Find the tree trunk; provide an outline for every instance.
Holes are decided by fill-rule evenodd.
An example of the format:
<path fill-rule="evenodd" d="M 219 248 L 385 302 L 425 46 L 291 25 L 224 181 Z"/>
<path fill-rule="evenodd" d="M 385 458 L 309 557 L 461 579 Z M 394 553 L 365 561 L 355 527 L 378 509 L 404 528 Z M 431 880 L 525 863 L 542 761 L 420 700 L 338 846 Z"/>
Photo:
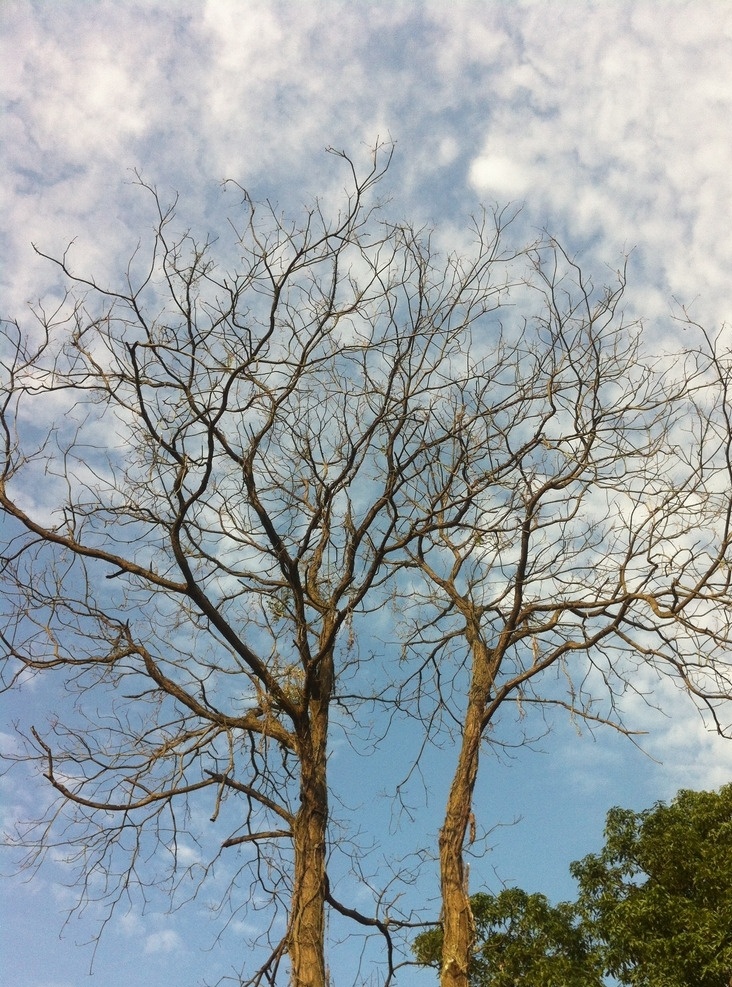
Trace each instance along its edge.
<path fill-rule="evenodd" d="M 327 830 L 328 820 L 327 753 L 328 719 L 332 680 L 331 661 L 324 660 L 319 676 L 321 687 L 310 702 L 307 727 L 299 737 L 301 773 L 300 786 L 300 805 L 294 823 L 294 878 L 288 947 L 290 962 L 292 987 L 328 987 L 325 958 L 325 918 Z"/>
<path fill-rule="evenodd" d="M 324 950 L 325 920 L 327 797 L 324 758 L 321 764 L 304 764 L 301 785 L 301 803 L 295 820 L 294 833 L 294 885 L 291 906 L 289 948 L 292 987 L 327 987 Z"/>
<path fill-rule="evenodd" d="M 468 883 L 468 877 L 463 858 L 463 849 L 472 809 L 473 792 L 478 770 L 484 715 L 494 676 L 487 651 L 481 641 L 473 642 L 473 677 L 469 693 L 460 752 L 447 803 L 444 822 L 439 838 L 442 901 L 443 947 L 440 980 L 441 987 L 468 987 L 468 974 L 475 934 Z"/>

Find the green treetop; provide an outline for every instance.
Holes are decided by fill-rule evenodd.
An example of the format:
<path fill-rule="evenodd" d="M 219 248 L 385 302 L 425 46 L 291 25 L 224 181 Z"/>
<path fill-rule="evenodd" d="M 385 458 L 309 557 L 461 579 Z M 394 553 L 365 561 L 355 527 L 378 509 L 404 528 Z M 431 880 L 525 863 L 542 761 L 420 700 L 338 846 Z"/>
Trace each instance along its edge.
<path fill-rule="evenodd" d="M 593 930 L 607 972 L 631 987 L 729 987 L 732 983 L 732 783 L 717 792 L 681 791 L 670 805 L 661 803 L 641 813 L 614 807 L 607 816 L 605 847 L 599 855 L 589 855 L 570 868 L 580 887 L 579 908 Z"/>
<path fill-rule="evenodd" d="M 681 790 L 671 804 L 660 803 L 641 812 L 615 807 L 607 815 L 604 849 L 570 865 L 579 887 L 578 902 L 551 905 L 545 896 L 510 887 L 496 895 L 478 894 L 471 897 L 476 934 L 469 974 L 471 987 L 600 987 L 610 977 L 628 987 L 732 987 L 732 787 L 732 783 L 715 792 Z M 418 936 L 413 947 L 418 963 L 439 968 L 442 958 L 442 929 L 438 926 Z"/>
<path fill-rule="evenodd" d="M 470 968 L 470 982 L 473 987 L 514 987 L 518 983 L 525 983 L 535 987 L 600 987 L 602 981 L 599 961 L 573 907 L 565 902 L 553 907 L 543 894 L 528 894 L 519 888 L 507 888 L 496 896 L 480 893 L 472 896 L 471 901 L 476 930 L 476 945 Z M 442 954 L 442 929 L 437 927 L 418 936 L 413 946 L 419 963 L 439 967 Z"/>

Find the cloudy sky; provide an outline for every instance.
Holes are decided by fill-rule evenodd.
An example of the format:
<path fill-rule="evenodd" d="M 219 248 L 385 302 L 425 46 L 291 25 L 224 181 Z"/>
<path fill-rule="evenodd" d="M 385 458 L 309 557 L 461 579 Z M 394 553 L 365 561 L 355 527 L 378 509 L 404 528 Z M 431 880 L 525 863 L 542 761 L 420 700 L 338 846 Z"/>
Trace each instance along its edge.
<path fill-rule="evenodd" d="M 522 230 L 550 230 L 591 270 L 614 269 L 621 254 L 631 250 L 629 308 L 646 322 L 649 346 L 659 349 L 672 339 L 679 305 L 714 330 L 732 317 L 729 285 L 732 262 L 732 5 L 720 2 L 540 2 L 376 2 L 232 0 L 109 0 L 5 0 L 0 6 L 3 76 L 2 315 L 22 318 L 28 302 L 53 289 L 55 274 L 32 253 L 31 242 L 53 253 L 74 240 L 77 263 L 100 274 L 117 270 L 151 226 L 148 204 L 130 182 L 136 169 L 165 194 L 180 193 L 179 213 L 194 228 L 213 232 L 223 216 L 221 181 L 230 178 L 287 209 L 318 195 L 328 196 L 341 181 L 323 148 L 334 146 L 363 161 L 378 138 L 397 142 L 387 188 L 395 215 L 436 225 L 440 243 L 460 245 L 468 215 L 482 203 L 523 203 Z M 732 747 L 714 738 L 672 686 L 660 685 L 658 697 L 668 716 L 637 709 L 637 722 L 649 730 L 644 755 L 620 739 L 560 727 L 538 747 L 504 763 L 485 762 L 476 803 L 483 827 L 496 828 L 489 857 L 474 865 L 473 879 L 494 888 L 514 882 L 557 899 L 573 893 L 566 869 L 571 860 L 600 847 L 604 813 L 614 803 L 640 808 L 673 796 L 678 787 L 716 787 L 732 778 Z M 159 901 L 145 914 L 124 910 L 109 923 L 89 976 L 91 951 L 81 947 L 99 920 L 92 907 L 61 930 L 70 895 L 50 869 L 26 884 L 15 882 L 5 900 L 6 981 L 21 987 L 142 984 L 155 987 L 213 982 L 236 965 L 212 940 L 217 928 L 201 903 L 168 915 Z M 7 795 L 18 805 L 39 796 L 5 782 Z M 242 922 L 223 942 L 236 951 Z M 19 712 L 5 703 L 2 730 Z M 346 984 L 347 954 L 334 973 Z M 405 983 L 432 983 L 411 973 Z M 437 781 L 435 808 L 445 799 Z M 140 967 L 130 980 L 130 955 Z"/>

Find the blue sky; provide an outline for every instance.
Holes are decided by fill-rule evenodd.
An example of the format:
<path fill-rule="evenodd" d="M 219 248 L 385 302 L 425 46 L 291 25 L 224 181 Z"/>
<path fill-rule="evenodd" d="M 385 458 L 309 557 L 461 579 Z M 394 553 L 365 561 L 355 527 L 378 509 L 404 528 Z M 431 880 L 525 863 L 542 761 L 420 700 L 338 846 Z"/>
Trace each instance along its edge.
<path fill-rule="evenodd" d="M 53 254 L 74 238 L 78 266 L 112 278 L 150 228 L 149 206 L 130 182 L 133 168 L 164 192 L 180 191 L 179 215 L 197 231 L 216 231 L 228 205 L 219 183 L 229 177 L 287 210 L 317 194 L 327 203 L 343 183 L 324 147 L 344 148 L 361 161 L 378 137 L 396 140 L 396 156 L 386 184 L 393 215 L 436 225 L 436 242 L 449 249 L 466 243 L 467 216 L 482 203 L 523 203 L 520 232 L 551 231 L 589 268 L 600 273 L 630 249 L 628 309 L 644 319 L 647 346 L 659 352 L 678 335 L 672 315 L 682 305 L 712 330 L 730 319 L 729 275 L 732 268 L 732 6 L 725 2 L 371 2 L 102 2 L 4 2 L 0 8 L 3 74 L 2 313 L 22 318 L 28 302 L 58 288 L 55 273 L 32 253 L 31 241 Z M 624 739 L 558 721 L 550 735 L 502 760 L 485 756 L 475 802 L 479 824 L 491 832 L 487 855 L 470 863 L 473 888 L 516 883 L 556 899 L 572 895 L 568 862 L 600 847 L 605 810 L 617 803 L 640 809 L 683 788 L 717 787 L 732 778 L 732 745 L 715 738 L 675 686 L 648 680 L 664 714 L 630 702 L 625 713 L 633 726 L 647 730 L 644 755 Z M 257 915 L 239 912 L 217 945 L 218 921 L 202 899 L 168 914 L 165 899 L 153 896 L 144 914 L 137 902 L 110 918 L 92 964 L 88 941 L 102 917 L 92 904 L 61 929 L 75 891 L 63 887 L 64 867 L 53 860 L 30 881 L 6 881 L 2 932 L 6 982 L 21 987 L 77 987 L 81 984 L 195 987 L 229 973 L 242 960 L 243 937 Z M 412 819 L 393 812 L 388 773 L 375 779 L 365 758 L 358 770 L 336 742 L 331 766 L 340 793 L 363 812 L 364 826 L 386 853 L 408 852 L 415 830 L 435 832 L 446 794 L 452 751 L 441 752 Z M 30 690 L 3 700 L 1 729 L 9 747 L 12 721 L 27 720 L 58 701 L 51 691 Z M 6 823 L 44 799 L 44 790 L 11 773 L 2 780 Z M 353 982 L 358 950 L 348 943 L 334 951 L 333 972 L 339 986 Z M 429 984 L 433 975 L 410 972 L 399 983 Z M 202 849 L 215 846 L 215 834 L 205 834 Z"/>

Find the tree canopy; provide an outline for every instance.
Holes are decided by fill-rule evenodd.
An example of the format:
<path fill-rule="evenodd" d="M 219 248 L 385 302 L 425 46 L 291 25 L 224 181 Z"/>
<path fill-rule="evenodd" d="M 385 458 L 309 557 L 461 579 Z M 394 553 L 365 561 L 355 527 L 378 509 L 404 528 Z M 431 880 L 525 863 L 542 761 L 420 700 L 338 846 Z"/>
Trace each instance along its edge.
<path fill-rule="evenodd" d="M 518 888 L 506 888 L 495 896 L 480 892 L 472 896 L 471 904 L 476 926 L 476 943 L 470 965 L 470 984 L 474 987 L 513 987 L 521 982 L 535 987 L 601 987 L 602 981 L 600 961 L 594 943 L 579 921 L 575 908 L 567 902 L 552 906 L 546 897 L 540 893 L 529 894 Z M 437 927 L 418 936 L 413 946 L 417 962 L 439 968 L 442 956 L 442 929 Z"/>
<path fill-rule="evenodd" d="M 717 792 L 681 790 L 670 804 L 661 803 L 640 812 L 615 807 L 607 813 L 604 849 L 569 866 L 580 888 L 577 901 L 551 905 L 544 895 L 508 887 L 495 896 L 480 892 L 470 899 L 476 924 L 476 941 L 469 970 L 471 987 L 513 987 L 521 982 L 536 987 L 601 987 L 609 976 L 629 987 L 729 987 L 732 982 L 732 787 L 730 783 Z M 438 926 L 416 937 L 413 948 L 418 963 L 439 968 L 442 957 L 443 930 Z"/>
<path fill-rule="evenodd" d="M 607 971 L 629 987 L 728 987 L 732 982 L 732 783 L 715 792 L 682 790 L 669 805 L 661 803 L 640 813 L 615 807 L 608 813 L 604 849 L 573 864 L 571 870 L 581 889 L 578 904 L 597 941 Z"/>
<path fill-rule="evenodd" d="M 142 900 L 150 887 L 193 896 L 212 886 L 224 917 L 257 910 L 242 983 L 326 987 L 329 949 L 356 932 L 378 940 L 374 975 L 391 985 L 424 913 L 414 884 L 439 879 L 442 916 L 442 987 L 466 987 L 476 932 L 464 854 L 478 831 L 472 800 L 482 752 L 507 732 L 519 745 L 555 712 L 630 734 L 624 698 L 644 691 L 645 672 L 678 680 L 718 731 L 728 730 L 732 632 L 732 365 L 719 336 L 687 321 L 689 346 L 674 356 L 648 351 L 640 324 L 624 316 L 625 263 L 600 284 L 550 235 L 514 244 L 515 210 L 478 210 L 463 253 L 439 253 L 430 231 L 390 219 L 374 192 L 388 169 L 391 148 L 377 147 L 362 170 L 337 151 L 348 185 L 330 212 L 318 198 L 291 219 L 229 182 L 236 199 L 222 237 L 193 235 L 152 185 L 139 181 L 155 217 L 152 236 L 110 282 L 76 266 L 72 248 L 47 257 L 64 285 L 62 294 L 2 323 L 0 343 L 0 512 L 3 522 L 0 602 L 3 688 L 20 690 L 39 678 L 58 683 L 46 721 L 22 719 L 15 759 L 43 774 L 55 798 L 13 834 L 32 867 L 61 845 L 75 866 L 81 901 L 96 900 L 106 916 L 122 899 Z M 392 766 L 394 724 L 408 729 L 414 754 L 389 787 L 395 806 L 422 776 L 435 745 L 456 750 L 438 837 L 422 832 L 408 856 L 372 873 L 361 816 L 334 783 L 330 756 L 337 736 L 374 766 Z M 182 853 L 181 845 L 200 847 L 216 823 L 211 855 Z M 348 923 L 349 932 L 328 937 L 328 915 Z M 565 918 L 545 909 L 549 925 Z"/>

